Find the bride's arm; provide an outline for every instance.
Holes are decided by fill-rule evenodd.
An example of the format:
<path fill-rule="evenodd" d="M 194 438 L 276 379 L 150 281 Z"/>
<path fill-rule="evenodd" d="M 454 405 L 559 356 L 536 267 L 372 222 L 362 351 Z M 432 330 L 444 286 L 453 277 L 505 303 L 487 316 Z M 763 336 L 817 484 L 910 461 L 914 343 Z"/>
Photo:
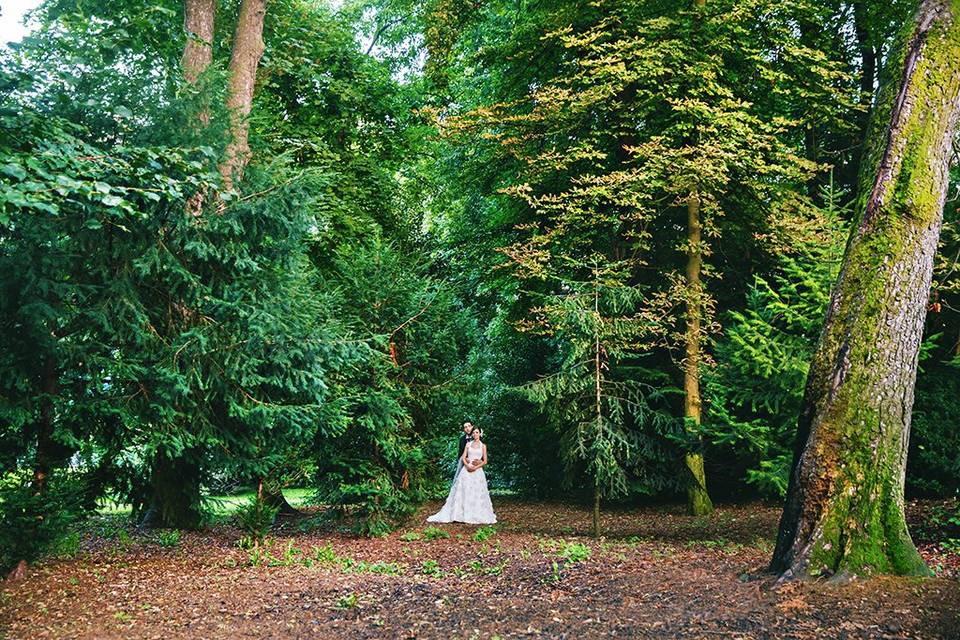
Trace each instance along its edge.
<path fill-rule="evenodd" d="M 487 446 L 483 443 L 482 456 L 478 462 L 476 468 L 484 467 L 487 463 Z"/>

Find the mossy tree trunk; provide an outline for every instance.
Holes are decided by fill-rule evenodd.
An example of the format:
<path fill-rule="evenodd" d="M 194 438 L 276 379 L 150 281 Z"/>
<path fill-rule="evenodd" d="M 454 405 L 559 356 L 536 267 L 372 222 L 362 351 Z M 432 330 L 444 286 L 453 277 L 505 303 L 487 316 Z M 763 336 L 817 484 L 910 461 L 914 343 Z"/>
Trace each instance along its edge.
<path fill-rule="evenodd" d="M 903 511 L 905 465 L 918 358 L 948 179 L 949 162 L 960 92 L 960 0 L 924 0 L 888 64 L 865 148 L 856 219 L 807 381 L 790 484 L 771 568 L 786 577 L 875 573 L 924 574 L 929 572 L 908 534 Z"/>

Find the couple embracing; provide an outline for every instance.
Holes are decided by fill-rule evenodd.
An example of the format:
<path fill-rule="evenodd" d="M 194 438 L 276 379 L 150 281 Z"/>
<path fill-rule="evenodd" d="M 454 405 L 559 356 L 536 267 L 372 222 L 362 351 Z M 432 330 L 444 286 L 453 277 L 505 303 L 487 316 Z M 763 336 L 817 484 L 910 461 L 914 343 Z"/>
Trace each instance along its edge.
<path fill-rule="evenodd" d="M 487 463 L 487 447 L 482 441 L 482 431 L 467 421 L 463 426 L 463 434 L 460 438 L 459 450 L 460 456 L 452 485 L 445 503 L 439 512 L 427 518 L 427 522 L 462 522 L 472 524 L 494 524 L 497 520 L 493 509 L 483 468 Z"/>

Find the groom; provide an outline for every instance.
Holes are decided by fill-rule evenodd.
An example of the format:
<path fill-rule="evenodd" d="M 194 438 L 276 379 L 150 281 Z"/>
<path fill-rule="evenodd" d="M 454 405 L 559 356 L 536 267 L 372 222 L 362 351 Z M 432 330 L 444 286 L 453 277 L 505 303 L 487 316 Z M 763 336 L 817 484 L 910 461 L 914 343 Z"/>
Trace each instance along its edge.
<path fill-rule="evenodd" d="M 472 423 L 468 421 L 463 424 L 463 431 L 459 439 L 458 462 L 454 478 L 456 478 L 463 466 L 462 458 L 464 451 L 466 445 L 470 439 L 470 434 L 473 428 Z"/>

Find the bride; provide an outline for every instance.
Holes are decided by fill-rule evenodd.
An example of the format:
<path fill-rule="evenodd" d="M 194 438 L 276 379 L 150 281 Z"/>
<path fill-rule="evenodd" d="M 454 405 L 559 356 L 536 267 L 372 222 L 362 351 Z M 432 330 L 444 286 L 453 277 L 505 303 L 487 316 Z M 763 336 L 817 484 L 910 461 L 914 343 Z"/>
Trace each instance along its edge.
<path fill-rule="evenodd" d="M 472 524 L 493 524 L 497 522 L 489 494 L 485 474 L 482 468 L 487 464 L 486 445 L 481 442 L 481 431 L 475 425 L 469 434 L 471 439 L 465 447 L 461 459 L 464 467 L 457 473 L 443 508 L 437 513 L 427 518 L 427 522 L 462 522 Z"/>

